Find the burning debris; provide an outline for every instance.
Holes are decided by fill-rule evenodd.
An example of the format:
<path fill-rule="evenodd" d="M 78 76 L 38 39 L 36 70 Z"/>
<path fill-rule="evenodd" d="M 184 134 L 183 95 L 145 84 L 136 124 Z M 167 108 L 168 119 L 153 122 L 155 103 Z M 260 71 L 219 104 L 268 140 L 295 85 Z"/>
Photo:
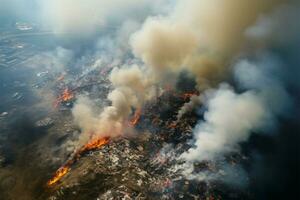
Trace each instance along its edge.
<path fill-rule="evenodd" d="M 71 167 L 82 155 L 83 154 L 89 151 L 91 151 L 100 148 L 104 145 L 105 145 L 109 142 L 109 138 L 107 136 L 106 138 L 96 139 L 91 141 L 85 145 L 75 152 L 75 153 L 63 166 L 58 169 L 54 175 L 47 183 L 48 186 L 51 186 L 58 182 L 61 178 L 65 176 L 71 169 Z"/>
<path fill-rule="evenodd" d="M 64 89 L 62 93 L 62 95 L 61 93 L 54 104 L 55 107 L 57 107 L 62 103 L 67 103 L 72 101 L 75 97 L 74 93 L 68 88 L 68 87 Z"/>
<path fill-rule="evenodd" d="M 86 144 L 74 153 L 74 154 L 63 166 L 58 169 L 54 175 L 47 183 L 48 186 L 51 186 L 55 184 L 71 170 L 71 166 L 85 153 L 91 151 L 101 148 L 102 146 L 107 144 L 110 140 L 110 138 L 109 137 L 105 137 L 103 138 L 97 139 L 93 139 Z M 130 126 L 134 127 L 138 122 L 141 116 L 141 109 L 137 109 L 129 123 Z"/>
<path fill-rule="evenodd" d="M 67 165 L 60 167 L 56 172 L 55 174 L 47 183 L 48 186 L 51 186 L 57 182 L 70 171 L 70 167 Z"/>

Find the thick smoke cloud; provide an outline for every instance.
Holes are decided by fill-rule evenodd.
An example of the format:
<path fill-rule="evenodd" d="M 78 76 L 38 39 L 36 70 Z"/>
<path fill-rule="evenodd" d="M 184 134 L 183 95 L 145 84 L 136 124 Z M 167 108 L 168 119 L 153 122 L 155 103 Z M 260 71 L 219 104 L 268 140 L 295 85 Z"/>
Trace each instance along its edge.
<path fill-rule="evenodd" d="M 157 18 L 148 19 L 143 26 L 142 29 L 133 36 L 132 41 L 133 50 L 136 56 L 140 57 L 146 64 L 155 68 L 177 68 L 184 64 L 184 61 L 196 50 L 197 46 L 197 39 L 195 35 L 186 26 L 178 24 L 165 20 Z"/>
<path fill-rule="evenodd" d="M 201 43 L 201 48 L 220 53 L 224 55 L 240 48 L 244 41 L 244 33 L 245 29 L 254 23 L 259 15 L 272 9 L 279 1 L 275 0 L 260 1 L 258 0 L 250 1 L 228 0 L 230 1 L 216 0 L 211 1 L 207 0 L 203 0 L 199 1 L 195 0 L 179 1 L 175 13 L 175 18 L 189 24 L 199 36 Z"/>
<path fill-rule="evenodd" d="M 141 30 L 135 33 L 130 41 L 135 55 L 140 58 L 149 66 L 156 68 L 166 68 L 171 69 L 175 67 L 186 67 L 196 75 L 200 85 L 207 76 L 211 75 L 210 70 L 215 74 L 222 74 L 229 58 L 242 47 L 245 41 L 244 32 L 249 26 L 255 22 L 259 15 L 272 9 L 278 1 L 246 1 L 232 0 L 228 1 L 218 0 L 211 1 L 207 0 L 188 0 L 186 1 L 178 1 L 174 9 L 169 15 L 162 17 L 149 18 L 144 24 Z M 211 68 L 209 69 L 200 69 L 202 68 Z M 217 75 L 214 79 L 218 79 Z"/>

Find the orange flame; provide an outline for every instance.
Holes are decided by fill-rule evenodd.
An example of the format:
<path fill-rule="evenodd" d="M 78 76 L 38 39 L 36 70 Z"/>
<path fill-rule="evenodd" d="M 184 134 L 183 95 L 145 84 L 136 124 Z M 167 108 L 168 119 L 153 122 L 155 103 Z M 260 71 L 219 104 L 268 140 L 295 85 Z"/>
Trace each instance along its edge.
<path fill-rule="evenodd" d="M 52 178 L 47 182 L 47 186 L 49 187 L 53 185 L 63 178 L 70 170 L 71 169 L 71 165 L 75 163 L 82 155 L 84 153 L 93 150 L 97 149 L 108 143 L 110 139 L 109 137 L 103 137 L 105 138 L 95 139 L 93 140 L 88 143 L 78 150 L 70 160 L 68 161 L 61 167 L 57 170 Z"/>
<path fill-rule="evenodd" d="M 47 183 L 48 186 L 50 186 L 54 184 L 59 181 L 62 177 L 68 173 L 69 170 L 70 172 L 70 166 L 66 165 L 68 166 L 63 166 L 58 169 L 53 177 L 53 178 L 50 179 Z"/>
<path fill-rule="evenodd" d="M 133 117 L 130 121 L 130 123 L 129 121 L 130 126 L 135 126 L 138 122 L 141 116 L 141 114 L 142 110 L 140 108 L 136 110 Z"/>
<path fill-rule="evenodd" d="M 72 100 L 74 97 L 74 95 L 67 87 L 63 92 L 61 96 L 60 97 L 61 101 L 65 102 L 66 101 Z"/>
<path fill-rule="evenodd" d="M 72 91 L 67 88 L 65 89 L 64 89 L 63 93 L 58 97 L 54 105 L 56 107 L 62 102 L 64 102 L 72 100 L 75 96 L 72 92 Z"/>
<path fill-rule="evenodd" d="M 82 147 L 79 151 L 80 154 L 86 152 L 86 151 L 90 151 L 96 149 L 97 149 L 108 143 L 110 138 L 108 137 L 103 137 L 105 138 L 97 139 L 93 140 L 88 143 Z"/>

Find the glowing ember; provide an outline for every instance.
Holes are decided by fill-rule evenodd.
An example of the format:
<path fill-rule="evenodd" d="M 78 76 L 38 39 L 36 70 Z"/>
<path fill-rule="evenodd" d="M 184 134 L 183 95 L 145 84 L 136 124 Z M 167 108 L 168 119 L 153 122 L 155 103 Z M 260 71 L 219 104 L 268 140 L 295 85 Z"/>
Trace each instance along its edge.
<path fill-rule="evenodd" d="M 177 123 L 175 122 L 170 123 L 167 127 L 173 129 L 175 129 L 177 127 Z"/>
<path fill-rule="evenodd" d="M 48 187 L 53 185 L 56 183 L 70 171 L 71 165 L 75 163 L 81 156 L 85 152 L 97 149 L 108 143 L 110 138 L 108 137 L 103 137 L 105 138 L 96 139 L 91 141 L 78 150 L 70 160 L 66 162 L 63 166 L 58 169 L 54 175 L 47 183 L 47 185 Z"/>
<path fill-rule="evenodd" d="M 192 92 L 188 93 L 184 93 L 182 96 L 182 97 L 185 101 L 191 98 L 192 96 L 199 95 L 199 93 L 197 92 Z"/>
<path fill-rule="evenodd" d="M 141 109 L 137 109 L 134 114 L 134 115 L 129 124 L 132 126 L 135 126 L 138 122 L 141 116 L 141 111 L 142 113 Z"/>

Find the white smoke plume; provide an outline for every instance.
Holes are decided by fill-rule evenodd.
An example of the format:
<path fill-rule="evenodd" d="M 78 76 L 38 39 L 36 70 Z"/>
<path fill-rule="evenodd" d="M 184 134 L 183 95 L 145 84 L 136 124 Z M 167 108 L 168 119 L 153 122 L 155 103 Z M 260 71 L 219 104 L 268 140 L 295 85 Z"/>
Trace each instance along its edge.
<path fill-rule="evenodd" d="M 112 137 L 124 135 L 128 126 L 127 122 L 128 118 L 134 109 L 140 109 L 145 101 L 150 99 L 155 95 L 155 91 L 151 77 L 146 71 L 142 71 L 138 66 L 134 65 L 132 66 L 123 66 L 123 68 L 114 68 L 110 76 L 110 80 L 115 89 L 110 92 L 107 98 L 112 104 L 103 108 L 102 112 L 96 113 L 92 102 L 86 98 L 79 98 L 73 109 L 73 114 L 75 122 L 77 123 L 82 130 L 82 135 L 80 139 L 80 144 L 85 142 L 93 137 L 97 138 L 107 136 Z"/>
<path fill-rule="evenodd" d="M 204 121 L 199 123 L 195 129 L 194 133 L 195 141 L 195 147 L 190 149 L 185 153 L 181 157 L 188 161 L 200 161 L 213 159 L 220 154 L 225 154 L 233 151 L 237 149 L 237 144 L 247 140 L 251 132 L 262 128 L 271 118 L 270 113 L 265 109 L 263 101 L 253 92 L 248 92 L 241 94 L 237 94 L 231 89 L 225 86 L 221 86 L 218 90 L 213 93 L 206 104 L 208 110 L 204 115 Z"/>

